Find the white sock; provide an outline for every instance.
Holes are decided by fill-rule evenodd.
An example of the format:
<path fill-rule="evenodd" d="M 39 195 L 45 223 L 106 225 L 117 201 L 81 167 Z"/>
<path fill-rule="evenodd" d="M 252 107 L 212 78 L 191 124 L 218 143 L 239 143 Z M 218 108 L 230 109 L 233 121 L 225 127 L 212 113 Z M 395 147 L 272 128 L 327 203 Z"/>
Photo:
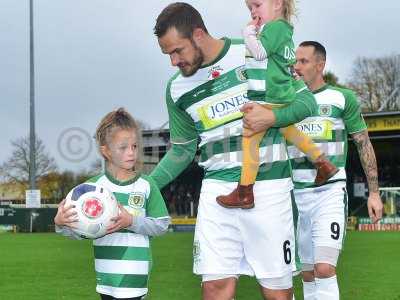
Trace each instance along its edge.
<path fill-rule="evenodd" d="M 339 290 L 337 282 L 337 279 L 336 274 L 335 276 L 328 278 L 315 278 L 316 290 L 316 299 L 319 300 L 339 300 Z"/>
<path fill-rule="evenodd" d="M 303 280 L 303 288 L 304 300 L 316 300 L 315 295 L 316 297 L 316 285 L 315 281 L 308 282 L 304 282 Z"/>

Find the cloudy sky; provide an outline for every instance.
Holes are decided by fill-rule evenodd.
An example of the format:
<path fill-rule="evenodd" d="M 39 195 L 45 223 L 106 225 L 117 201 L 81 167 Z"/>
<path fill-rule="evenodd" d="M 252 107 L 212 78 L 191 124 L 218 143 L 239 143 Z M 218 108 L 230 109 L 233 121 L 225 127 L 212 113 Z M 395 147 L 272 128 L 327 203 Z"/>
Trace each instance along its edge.
<path fill-rule="evenodd" d="M 36 101 L 36 131 L 61 169 L 79 170 L 88 166 L 96 157 L 96 151 L 90 137 L 94 133 L 97 123 L 104 114 L 117 107 L 124 106 L 135 116 L 156 129 L 168 120 L 164 100 L 165 83 L 174 72 L 167 57 L 162 55 L 152 32 L 157 14 L 170 2 L 163 0 L 34 0 L 35 25 Z M 300 0 L 298 5 L 299 15 L 295 25 L 295 43 L 311 39 L 321 41 L 328 49 L 328 69 L 334 72 L 345 83 L 351 75 L 352 63 L 357 56 L 376 57 L 400 52 L 400 23 L 398 19 L 400 0 L 364 0 L 344 1 Z M 28 134 L 29 116 L 29 0 L 0 0 L 0 123 L 1 127 L 0 150 L 0 164 L 11 155 L 10 141 Z M 249 20 L 249 14 L 242 0 L 198 0 L 188 2 L 194 5 L 201 13 L 210 32 L 214 37 L 231 36 L 238 37 L 244 24 Z"/>

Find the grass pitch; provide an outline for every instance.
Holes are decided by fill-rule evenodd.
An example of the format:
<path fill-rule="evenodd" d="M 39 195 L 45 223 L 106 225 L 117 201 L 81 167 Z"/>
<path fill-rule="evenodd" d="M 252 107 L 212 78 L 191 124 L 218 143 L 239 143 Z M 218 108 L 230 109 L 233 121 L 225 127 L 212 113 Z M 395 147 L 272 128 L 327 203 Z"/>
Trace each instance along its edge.
<path fill-rule="evenodd" d="M 95 279 L 91 241 L 76 241 L 54 234 L 0 234 L 0 299 L 57 300 L 99 300 L 95 290 Z M 400 300 L 400 285 L 397 278 L 400 274 L 400 232 L 349 232 L 346 238 L 345 250 L 341 256 L 338 268 L 339 284 L 341 291 L 341 299 L 348 300 Z M 149 300 L 173 300 L 200 299 L 200 283 L 199 278 L 192 274 L 192 245 L 193 233 L 171 233 L 164 236 L 153 239 L 152 244 L 154 263 L 149 285 L 150 291 Z M 261 299 L 255 279 L 243 276 L 239 282 L 236 300 L 254 300 Z M 302 299 L 300 281 L 296 278 L 295 285 L 295 292 L 297 299 Z"/>

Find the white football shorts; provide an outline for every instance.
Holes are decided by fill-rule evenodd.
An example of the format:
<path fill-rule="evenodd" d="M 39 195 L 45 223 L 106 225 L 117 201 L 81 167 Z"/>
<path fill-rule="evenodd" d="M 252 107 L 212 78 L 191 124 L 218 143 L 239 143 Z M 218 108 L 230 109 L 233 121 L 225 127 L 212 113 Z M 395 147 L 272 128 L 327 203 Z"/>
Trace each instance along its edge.
<path fill-rule="evenodd" d="M 298 209 L 297 240 L 300 259 L 302 264 L 313 265 L 320 262 L 316 256 L 316 248 L 324 249 L 325 247 L 341 250 L 345 235 L 347 215 L 347 194 L 344 182 L 336 182 L 314 189 L 295 190 L 295 199 Z M 336 261 L 330 264 L 336 265 Z"/>
<path fill-rule="evenodd" d="M 194 273 L 199 275 L 226 274 L 247 275 L 254 276 L 258 279 L 284 277 L 293 271 L 295 260 L 295 244 L 291 197 L 290 191 L 273 191 L 264 187 L 263 181 L 256 182 L 254 186 L 255 207 L 251 209 L 225 208 L 216 203 L 216 196 L 229 194 L 237 186 L 237 182 L 226 182 L 217 180 L 205 179 L 203 183 L 200 196 L 194 242 Z"/>

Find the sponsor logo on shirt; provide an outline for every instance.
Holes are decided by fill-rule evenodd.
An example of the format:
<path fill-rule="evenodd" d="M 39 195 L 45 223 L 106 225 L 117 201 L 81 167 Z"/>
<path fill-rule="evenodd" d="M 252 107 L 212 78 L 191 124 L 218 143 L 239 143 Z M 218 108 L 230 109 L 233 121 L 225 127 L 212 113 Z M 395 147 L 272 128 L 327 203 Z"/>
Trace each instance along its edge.
<path fill-rule="evenodd" d="M 197 112 L 202 123 L 204 129 L 208 130 L 233 120 L 238 119 L 242 117 L 242 112 L 240 112 L 240 108 L 249 101 L 246 89 L 241 89 L 241 90 L 217 98 L 212 98 L 208 101 L 202 106 L 197 109 Z M 220 96 L 221 94 L 217 95 Z"/>
<path fill-rule="evenodd" d="M 298 129 L 312 138 L 316 139 L 331 140 L 332 138 L 332 130 L 333 126 L 332 122 L 328 120 L 323 120 L 325 121 L 316 121 L 302 122 L 295 125 Z"/>

